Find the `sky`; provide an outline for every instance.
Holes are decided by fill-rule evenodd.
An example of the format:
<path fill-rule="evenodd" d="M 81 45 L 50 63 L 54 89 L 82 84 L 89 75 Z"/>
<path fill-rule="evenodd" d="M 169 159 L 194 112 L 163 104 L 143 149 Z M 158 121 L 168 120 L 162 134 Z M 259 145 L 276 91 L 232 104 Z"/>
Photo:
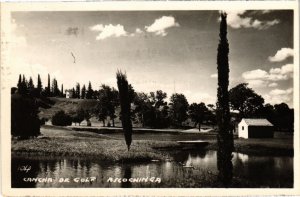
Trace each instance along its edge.
<path fill-rule="evenodd" d="M 43 85 L 46 85 L 48 73 L 67 89 L 74 87 L 78 81 L 81 85 L 91 82 L 94 89 L 98 89 L 102 83 L 117 88 L 116 77 L 116 71 L 119 69 L 126 73 L 129 81 L 137 92 L 147 92 L 161 90 L 165 91 L 169 97 L 174 93 L 181 93 L 185 95 L 189 103 L 196 102 L 215 103 L 217 90 L 217 66 L 216 61 L 219 38 L 219 11 L 86 11 L 44 12 L 13 12 L 11 18 L 12 36 L 10 64 L 11 68 L 11 85 L 16 86 L 19 74 L 24 74 L 28 79 L 31 75 L 36 85 L 37 74 L 41 75 Z M 265 103 L 277 104 L 283 102 L 293 108 L 293 10 L 258 10 L 252 11 L 238 10 L 236 11 L 227 11 L 228 34 L 229 48 L 230 82 L 229 89 L 240 83 L 248 83 L 251 88 L 265 99 Z"/>

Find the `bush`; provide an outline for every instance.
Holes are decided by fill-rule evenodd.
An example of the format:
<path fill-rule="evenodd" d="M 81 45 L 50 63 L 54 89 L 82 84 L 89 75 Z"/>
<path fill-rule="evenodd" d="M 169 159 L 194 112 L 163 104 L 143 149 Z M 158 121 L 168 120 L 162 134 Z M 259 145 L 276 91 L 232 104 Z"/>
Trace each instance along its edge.
<path fill-rule="evenodd" d="M 53 115 L 51 122 L 52 120 L 52 124 L 58 126 L 67 126 L 72 124 L 72 119 L 69 115 L 65 114 L 66 113 L 62 110 L 57 112 Z"/>
<path fill-rule="evenodd" d="M 26 139 L 40 135 L 40 121 L 37 114 L 38 114 L 38 106 L 36 100 L 32 97 L 28 95 L 21 95 L 17 93 L 11 96 L 11 132 L 12 136 L 17 137 L 21 139 Z"/>
<path fill-rule="evenodd" d="M 80 123 L 84 120 L 85 114 L 84 110 L 81 108 L 79 108 L 72 117 L 72 121 L 76 124 L 77 122 L 80 126 Z"/>

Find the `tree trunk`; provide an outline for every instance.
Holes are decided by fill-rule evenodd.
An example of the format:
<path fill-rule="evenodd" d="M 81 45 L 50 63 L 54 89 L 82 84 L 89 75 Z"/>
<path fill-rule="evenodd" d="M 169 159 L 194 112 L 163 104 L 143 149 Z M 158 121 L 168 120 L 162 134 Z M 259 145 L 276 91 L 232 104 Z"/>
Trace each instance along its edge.
<path fill-rule="evenodd" d="M 115 127 L 115 122 L 113 117 L 112 120 L 112 126 Z"/>
<path fill-rule="evenodd" d="M 105 127 L 105 120 L 103 118 L 102 123 L 103 121 L 103 127 Z"/>
<path fill-rule="evenodd" d="M 142 127 L 144 128 L 145 127 L 144 118 L 144 114 L 142 112 Z"/>

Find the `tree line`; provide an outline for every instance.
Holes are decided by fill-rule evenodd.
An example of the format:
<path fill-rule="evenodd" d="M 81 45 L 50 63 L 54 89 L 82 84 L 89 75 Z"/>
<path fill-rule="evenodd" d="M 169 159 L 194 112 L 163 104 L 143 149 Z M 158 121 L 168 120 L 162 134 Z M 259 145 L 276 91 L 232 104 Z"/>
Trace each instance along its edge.
<path fill-rule="evenodd" d="M 140 123 L 142 127 L 157 128 L 180 128 L 185 127 L 183 123 L 189 119 L 200 131 L 202 123 L 207 123 L 213 125 L 217 124 L 216 117 L 216 109 L 214 104 L 206 104 L 203 102 L 189 104 L 185 96 L 179 93 L 175 93 L 170 96 L 169 103 L 167 100 L 167 93 L 161 90 L 147 93 L 143 92 L 136 92 L 129 83 L 129 100 L 132 106 L 131 113 L 131 118 L 133 122 Z M 258 94 L 245 83 L 241 83 L 229 90 L 228 95 L 230 109 L 239 113 L 231 112 L 231 123 L 232 127 L 238 124 L 242 118 L 266 118 L 280 131 L 293 131 L 294 114 L 294 110 L 289 108 L 287 104 L 283 103 L 272 105 L 268 103 L 265 104 L 264 98 Z M 71 98 L 86 99 L 98 99 L 97 107 L 88 113 L 92 114 L 102 121 L 104 126 L 115 126 L 115 119 L 122 116 L 117 114 L 117 110 L 120 106 L 119 93 L 115 88 L 104 84 L 100 86 L 99 90 L 93 90 L 91 83 L 90 81 L 87 88 L 84 84 L 81 89 L 78 82 L 75 88 L 71 89 Z M 28 94 L 34 97 L 38 97 L 42 96 L 47 97 L 66 97 L 63 93 L 63 84 L 58 89 L 58 81 L 54 78 L 50 84 L 50 76 L 48 73 L 48 84 L 44 89 L 39 74 L 36 87 L 31 77 L 27 80 L 24 75 L 19 74 L 19 79 L 17 84 L 17 88 L 12 88 L 12 92 L 17 92 L 21 94 Z M 106 123 L 107 117 L 111 120 Z M 80 121 L 86 118 L 79 118 Z M 76 113 L 81 111 L 77 109 Z"/>
<path fill-rule="evenodd" d="M 11 93 L 15 93 L 17 92 L 22 95 L 28 94 L 34 97 L 38 97 L 42 96 L 47 97 L 65 97 L 63 83 L 59 89 L 58 84 L 56 78 L 53 78 L 52 83 L 52 85 L 50 81 L 50 74 L 48 74 L 48 82 L 46 87 L 44 89 L 43 87 L 39 73 L 38 76 L 36 86 L 35 86 L 31 76 L 28 81 L 25 76 L 26 75 L 23 75 L 19 74 L 19 80 L 18 78 L 17 88 L 13 87 L 11 91 L 13 92 Z"/>

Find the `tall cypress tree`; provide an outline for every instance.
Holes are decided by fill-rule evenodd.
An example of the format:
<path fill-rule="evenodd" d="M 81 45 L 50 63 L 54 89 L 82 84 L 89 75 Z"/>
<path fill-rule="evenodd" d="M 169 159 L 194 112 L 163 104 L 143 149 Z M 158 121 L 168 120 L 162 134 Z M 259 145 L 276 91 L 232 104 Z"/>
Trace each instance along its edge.
<path fill-rule="evenodd" d="M 28 84 L 28 88 L 30 90 L 28 91 L 33 90 L 34 86 L 32 78 L 30 77 Z"/>
<path fill-rule="evenodd" d="M 51 96 L 51 87 L 50 80 L 50 76 L 48 73 L 48 81 L 47 92 L 47 96 Z"/>
<path fill-rule="evenodd" d="M 220 38 L 218 47 L 217 62 L 218 75 L 217 106 L 217 121 L 219 130 L 218 131 L 217 139 L 218 143 L 217 160 L 217 165 L 219 172 L 219 179 L 224 185 L 226 187 L 230 186 L 232 178 L 232 152 L 234 147 L 233 140 L 233 135 L 230 129 L 230 121 L 229 98 L 228 90 L 229 80 L 229 65 L 228 60 L 229 50 L 229 46 L 227 38 L 227 20 L 226 22 L 227 14 L 223 12 L 221 14 L 220 31 L 219 36 Z"/>
<path fill-rule="evenodd" d="M 21 74 L 19 74 L 19 78 L 17 86 L 18 90 L 18 92 L 20 92 L 22 87 L 22 79 Z"/>
<path fill-rule="evenodd" d="M 77 98 L 77 96 L 74 88 L 72 88 L 72 94 L 71 98 Z"/>
<path fill-rule="evenodd" d="M 84 99 L 85 99 L 86 95 L 86 88 L 84 84 L 81 90 L 81 98 Z"/>
<path fill-rule="evenodd" d="M 20 92 L 22 94 L 27 94 L 28 92 L 28 84 L 26 79 L 24 75 L 23 75 L 21 83 L 21 87 Z"/>
<path fill-rule="evenodd" d="M 61 86 L 61 97 L 64 97 L 64 92 L 62 91 L 64 91 L 63 87 L 63 83 Z"/>
<path fill-rule="evenodd" d="M 76 97 L 74 97 L 80 99 L 80 85 L 78 82 L 76 85 Z"/>
<path fill-rule="evenodd" d="M 42 90 L 42 84 L 41 79 L 39 73 L 38 75 L 37 88 L 40 93 Z"/>
<path fill-rule="evenodd" d="M 119 91 L 119 96 L 121 107 L 121 117 L 122 125 L 126 143 L 128 150 L 129 151 L 132 140 L 132 131 L 131 114 L 129 92 L 129 85 L 127 79 L 126 74 L 124 74 L 120 71 L 118 71 L 117 74 L 117 83 Z"/>
<path fill-rule="evenodd" d="M 90 80 L 89 82 L 88 89 L 87 88 L 86 98 L 88 99 L 92 99 L 93 95 L 93 91 Z"/>

